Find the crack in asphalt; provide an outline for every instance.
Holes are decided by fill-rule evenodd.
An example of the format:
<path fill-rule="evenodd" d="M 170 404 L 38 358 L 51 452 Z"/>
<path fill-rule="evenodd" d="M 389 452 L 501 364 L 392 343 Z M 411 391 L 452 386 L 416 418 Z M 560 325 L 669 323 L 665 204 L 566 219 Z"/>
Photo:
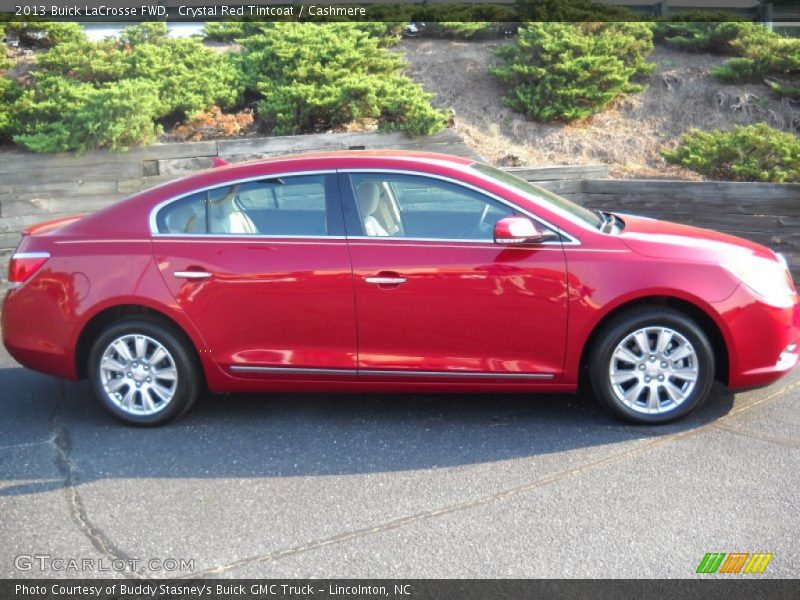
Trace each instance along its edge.
<path fill-rule="evenodd" d="M 800 440 L 796 440 L 774 436 L 759 432 L 755 432 L 736 427 L 724 425 L 716 425 L 715 428 L 721 431 L 727 432 L 735 435 L 765 442 L 781 446 L 790 449 L 795 449 L 800 448 Z"/>
<path fill-rule="evenodd" d="M 55 450 L 55 466 L 63 478 L 63 489 L 69 515 L 82 534 L 87 538 L 95 549 L 111 562 L 118 561 L 124 561 L 128 565 L 131 558 L 117 547 L 109 537 L 96 525 L 90 520 L 84 503 L 77 487 L 76 467 L 71 455 L 71 443 L 68 429 L 63 423 L 61 418 L 66 395 L 64 383 L 59 381 L 60 394 L 49 419 L 49 425 L 54 434 L 50 440 Z M 118 571 L 124 578 L 140 578 L 137 573 L 126 569 Z"/>
<path fill-rule="evenodd" d="M 461 512 L 523 494 L 559 481 L 642 454 L 671 442 L 698 436 L 718 428 L 719 423 L 751 410 L 791 391 L 800 388 L 800 380 L 758 400 L 745 404 L 715 420 L 690 430 L 677 432 L 656 438 L 638 447 L 553 474 L 547 477 L 520 485 L 489 495 L 391 520 L 379 525 L 357 529 L 307 543 L 260 555 L 245 558 L 178 578 L 200 578 L 225 573 L 243 567 L 261 563 L 269 563 L 283 558 L 308 552 L 333 544 L 337 544 L 400 528 L 406 525 L 445 515 Z"/>

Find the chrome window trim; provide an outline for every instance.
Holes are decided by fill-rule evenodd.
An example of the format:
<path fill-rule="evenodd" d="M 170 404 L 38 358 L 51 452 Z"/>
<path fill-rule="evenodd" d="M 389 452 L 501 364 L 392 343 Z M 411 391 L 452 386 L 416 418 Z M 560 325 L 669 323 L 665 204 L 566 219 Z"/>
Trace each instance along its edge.
<path fill-rule="evenodd" d="M 223 234 L 194 234 L 172 233 L 162 233 L 158 231 L 157 220 L 157 214 L 168 205 L 198 193 L 204 192 L 222 187 L 262 180 L 286 177 L 336 174 L 336 169 L 324 169 L 326 170 L 300 171 L 294 171 L 264 174 L 244 178 L 234 179 L 195 189 L 185 193 L 171 197 L 155 205 L 151 210 L 149 216 L 149 225 L 151 237 L 185 237 L 190 235 L 196 237 L 223 237 L 228 238 L 233 237 L 250 239 L 263 238 L 282 238 L 331 239 L 332 236 L 279 235 Z"/>
<path fill-rule="evenodd" d="M 162 238 L 168 237 L 185 239 L 186 238 L 195 238 L 239 241 L 256 240 L 303 240 L 303 239 L 316 241 L 337 240 L 346 240 L 347 236 L 321 236 L 299 235 L 277 235 L 255 234 L 239 234 L 235 233 L 227 234 L 205 234 L 189 233 L 185 234 L 177 233 L 159 233 L 152 236 Z"/>
<path fill-rule="evenodd" d="M 194 189 L 188 192 L 168 198 L 155 205 L 151 210 L 149 216 L 150 235 L 155 238 L 208 238 L 253 240 L 262 239 L 279 239 L 339 240 L 344 239 L 396 240 L 487 245 L 498 246 L 494 241 L 437 238 L 395 237 L 380 238 L 372 236 L 358 236 L 354 235 L 342 236 L 278 235 L 243 234 L 214 234 L 162 233 L 157 230 L 157 214 L 167 206 L 192 195 L 221 187 L 273 178 L 309 175 L 325 175 L 337 173 L 393 173 L 426 177 L 447 182 L 473 190 L 522 213 L 562 236 L 567 241 L 556 241 L 540 243 L 536 246 L 580 246 L 581 242 L 572 235 L 542 218 L 515 204 L 484 189 L 450 177 L 410 169 L 349 168 L 347 169 L 330 169 L 307 171 L 287 171 L 235 179 Z M 482 178 L 488 182 L 493 180 Z"/>
<path fill-rule="evenodd" d="M 475 191 L 522 213 L 546 227 L 556 232 L 567 240 L 540 243 L 535 246 L 576 246 L 581 245 L 580 241 L 572 235 L 542 218 L 515 204 L 480 187 L 446 176 L 408 169 L 353 168 L 338 169 L 339 173 L 347 174 L 354 173 L 391 173 L 420 176 L 445 181 Z M 346 236 L 350 239 L 398 240 L 421 241 L 435 241 L 498 245 L 494 241 L 435 238 L 422 238 L 406 237 Z"/>
<path fill-rule="evenodd" d="M 506 379 L 551 379 L 555 376 L 551 373 L 530 373 L 496 372 L 438 371 L 392 370 L 370 369 L 344 369 L 277 367 L 272 367 L 249 365 L 233 365 L 228 368 L 235 373 L 262 373 L 312 375 L 338 375 L 351 376 L 364 375 L 368 376 L 433 377 L 453 378 Z"/>
<path fill-rule="evenodd" d="M 530 252 L 532 248 L 549 247 L 545 249 L 555 249 L 565 245 L 568 246 L 578 246 L 581 244 L 563 243 L 557 241 L 534 244 L 499 244 L 493 241 L 476 239 L 467 240 L 463 239 L 435 238 L 424 238 L 381 236 L 349 236 L 347 240 L 362 242 L 368 240 L 381 243 L 392 242 L 392 245 L 401 245 L 404 241 L 411 245 L 420 242 L 436 242 L 444 244 L 450 244 L 476 246 L 483 248 L 492 248 L 505 250 L 512 249 L 525 250 Z"/>

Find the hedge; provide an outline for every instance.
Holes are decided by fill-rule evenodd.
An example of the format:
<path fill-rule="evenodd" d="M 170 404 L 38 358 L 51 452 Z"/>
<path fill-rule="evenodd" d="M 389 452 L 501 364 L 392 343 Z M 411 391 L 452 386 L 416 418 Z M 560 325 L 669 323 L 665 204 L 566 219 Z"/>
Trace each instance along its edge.
<path fill-rule="evenodd" d="M 502 46 L 497 53 L 505 63 L 490 70 L 509 88 L 504 100 L 506 105 L 522 113 L 530 119 L 546 121 L 572 121 L 584 119 L 604 108 L 622 94 L 641 91 L 643 86 L 635 82 L 637 78 L 651 71 L 653 67 L 646 59 L 653 47 L 651 30 L 648 25 L 639 23 L 531 23 L 519 29 L 517 42 Z"/>
<path fill-rule="evenodd" d="M 277 23 L 264 26 L 261 32 L 240 40 L 243 48 L 237 59 L 246 91 L 257 96 L 256 106 L 257 114 L 266 129 L 275 134 L 291 134 L 321 131 L 353 122 L 375 121 L 383 130 L 399 130 L 414 135 L 429 134 L 445 127 L 445 114 L 431 107 L 429 94 L 402 73 L 403 59 L 385 48 L 385 41 L 356 25 L 345 23 Z"/>
<path fill-rule="evenodd" d="M 444 114 L 430 106 L 430 95 L 403 74 L 403 60 L 386 48 L 397 38 L 391 27 L 383 23 L 353 24 L 241 23 L 218 26 L 218 34 L 240 34 L 241 52 L 216 52 L 197 39 L 170 39 L 165 23 L 147 23 L 124 28 L 119 38 L 94 42 L 70 29 L 36 23 L 38 45 L 51 47 L 38 55 L 33 70 L 18 83 L 6 76 L 5 49 L 0 57 L 0 136 L 35 152 L 83 151 L 95 148 L 125 149 L 129 146 L 152 143 L 164 129 L 187 121 L 200 122 L 205 114 L 226 125 L 234 123 L 225 116 L 255 109 L 261 131 L 276 134 L 316 132 L 360 122 L 387 130 L 400 130 L 413 135 L 433 133 L 447 124 Z M 219 131 L 242 131 L 224 125 Z"/>
<path fill-rule="evenodd" d="M 741 181 L 754 181 L 783 183 L 800 182 L 800 140 L 794 134 L 774 129 L 763 123 L 737 127 L 730 131 L 717 131 L 707 132 L 691 130 L 684 135 L 676 149 L 662 151 L 662 155 L 670 162 L 684 166 L 714 179 Z"/>

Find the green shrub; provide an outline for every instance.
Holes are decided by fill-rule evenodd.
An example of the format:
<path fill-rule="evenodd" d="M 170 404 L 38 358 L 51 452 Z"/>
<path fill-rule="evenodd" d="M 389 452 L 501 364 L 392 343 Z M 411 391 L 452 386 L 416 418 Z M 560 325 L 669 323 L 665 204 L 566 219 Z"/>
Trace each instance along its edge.
<path fill-rule="evenodd" d="M 230 42 L 247 35 L 255 35 L 258 31 L 258 24 L 242 21 L 209 21 L 204 24 L 202 34 L 205 39 L 213 41 Z"/>
<path fill-rule="evenodd" d="M 516 30 L 518 18 L 516 12 L 501 6 L 488 4 L 455 4 L 439 5 L 433 4 L 419 8 L 420 14 L 415 14 L 411 20 L 424 23 L 424 27 L 420 31 L 418 35 L 422 37 L 473 40 L 501 37 Z"/>
<path fill-rule="evenodd" d="M 35 152 L 46 153 L 73 150 L 81 153 L 90 149 L 107 147 L 117 149 L 125 149 L 130 146 L 153 143 L 161 129 L 155 125 L 154 109 L 157 104 L 157 90 L 143 81 L 124 80 L 119 82 L 107 83 L 97 88 L 84 84 L 70 86 L 70 110 L 62 113 L 58 119 L 38 122 L 35 126 L 28 126 L 31 132 L 14 136 L 15 142 Z"/>
<path fill-rule="evenodd" d="M 395 6 L 405 14 L 410 14 L 410 5 L 384 5 L 378 4 L 371 8 L 370 15 L 377 20 L 361 22 L 352 22 L 348 25 L 362 30 L 371 36 L 378 38 L 383 46 L 387 46 L 397 41 L 402 31 L 410 19 L 402 21 L 390 21 L 386 19 L 398 18 L 390 9 Z M 233 42 L 250 37 L 269 33 L 274 30 L 275 22 L 266 22 L 254 21 L 246 20 L 219 22 L 209 22 L 204 25 L 202 38 L 212 41 Z M 332 22 L 325 17 L 319 17 L 313 22 L 324 23 Z"/>
<path fill-rule="evenodd" d="M 729 61 L 723 66 L 713 70 L 715 76 L 727 82 L 762 81 L 768 75 L 795 78 L 800 77 L 800 39 L 783 37 L 772 32 L 762 26 L 756 26 L 742 31 L 740 35 L 730 43 L 737 58 Z M 784 88 L 777 88 L 777 92 Z"/>
<path fill-rule="evenodd" d="M 12 133 L 20 135 L 27 135 L 34 134 L 48 123 L 60 120 L 62 114 L 67 114 L 75 110 L 88 96 L 94 88 L 88 83 L 74 81 L 58 75 L 52 75 L 38 78 L 35 84 L 23 89 L 14 103 L 10 107 Z"/>
<path fill-rule="evenodd" d="M 173 121 L 214 106 L 230 107 L 238 103 L 240 95 L 239 73 L 230 56 L 217 53 L 193 39 L 171 39 L 166 36 L 166 26 L 160 22 L 125 28 L 119 41 L 111 39 L 95 42 L 84 39 L 64 42 L 39 55 L 31 79 L 8 106 L 8 129 L 17 143 L 37 152 L 48 152 L 105 147 L 117 149 L 152 141 L 162 122 Z"/>
<path fill-rule="evenodd" d="M 530 119 L 546 121 L 556 120 L 571 121 L 583 119 L 602 109 L 622 94 L 641 91 L 644 87 L 633 82 L 636 77 L 649 72 L 653 66 L 645 60 L 652 49 L 652 34 L 648 25 L 636 23 L 531 23 L 519 30 L 517 43 L 503 45 L 498 52 L 505 64 L 489 69 L 510 88 L 504 99 L 506 105 L 521 112 Z"/>
<path fill-rule="evenodd" d="M 692 52 L 708 52 L 724 54 L 737 54 L 732 44 L 736 40 L 745 32 L 760 27 L 753 23 L 740 20 L 733 16 L 722 13 L 691 12 L 673 16 L 665 20 L 657 21 L 653 26 L 654 39 L 681 50 Z"/>
<path fill-rule="evenodd" d="M 62 43 L 81 41 L 87 39 L 80 24 L 72 22 L 22 21 L 5 23 L 5 36 L 16 36 L 22 46 L 49 48 Z"/>
<path fill-rule="evenodd" d="M 100 84 L 108 82 L 118 81 L 126 77 L 128 70 L 126 56 L 129 52 L 113 39 L 109 39 L 95 42 L 87 40 L 74 41 L 61 44 L 37 56 L 35 76 L 40 77 L 55 75 L 83 82 Z"/>
<path fill-rule="evenodd" d="M 431 133 L 445 126 L 445 115 L 431 107 L 429 97 L 419 86 L 401 73 L 403 64 L 401 57 L 385 49 L 380 38 L 374 37 L 357 25 L 345 23 L 332 23 L 321 25 L 310 23 L 275 23 L 258 34 L 241 40 L 243 48 L 238 58 L 246 90 L 260 97 L 256 105 L 258 115 L 267 129 L 276 134 L 289 134 L 319 131 L 361 120 L 377 120 L 381 129 L 396 129 L 412 134 Z"/>
<path fill-rule="evenodd" d="M 469 40 L 487 39 L 501 37 L 516 29 L 516 24 L 500 22 L 464 22 L 456 21 L 454 22 L 428 22 L 420 33 L 421 37 Z"/>
<path fill-rule="evenodd" d="M 767 76 L 776 76 L 791 79 L 787 82 L 770 86 L 778 95 L 792 97 L 800 90 L 800 84 L 791 80 L 800 80 L 800 39 L 780 35 L 769 30 L 761 24 L 749 22 L 699 22 L 703 13 L 688 13 L 657 23 L 654 28 L 655 39 L 677 48 L 695 52 L 710 52 L 734 56 L 722 66 L 711 70 L 714 76 L 727 83 L 762 82 Z M 707 14 L 709 19 L 729 18 L 729 14 Z"/>
<path fill-rule="evenodd" d="M 770 72 L 770 59 L 753 59 L 740 57 L 728 60 L 723 66 L 712 69 L 712 74 L 721 81 L 729 83 L 761 82 L 765 75 Z"/>
<path fill-rule="evenodd" d="M 329 23 L 325 24 L 275 23 L 248 24 L 235 31 L 243 33 L 241 53 L 219 53 L 204 46 L 198 39 L 170 39 L 163 23 L 150 23 L 125 28 L 119 40 L 90 41 L 85 38 L 67 39 L 38 55 L 34 68 L 20 86 L 0 78 L 0 135 L 36 152 L 83 151 L 94 148 L 120 149 L 153 141 L 162 128 L 216 107 L 222 119 L 222 110 L 255 105 L 262 127 L 279 134 L 319 131 L 356 122 L 376 123 L 383 130 L 400 130 L 413 135 L 430 133 L 445 126 L 445 116 L 430 105 L 430 95 L 402 74 L 403 60 L 385 47 L 395 39 L 390 27 L 382 23 Z"/>
<path fill-rule="evenodd" d="M 128 41 L 105 40 L 98 42 L 83 41 L 61 44 L 38 57 L 36 76 L 58 75 L 83 82 L 98 84 L 129 79 L 140 79 L 154 83 L 160 99 L 157 115 L 161 118 L 174 114 L 183 115 L 207 109 L 214 105 L 229 107 L 237 102 L 240 90 L 238 84 L 239 74 L 230 57 L 207 48 L 195 39 L 170 39 L 151 30 L 136 27 L 123 30 Z M 146 25 L 164 25 L 159 22 Z"/>
<path fill-rule="evenodd" d="M 635 21 L 635 15 L 629 10 L 623 7 L 586 0 L 516 0 L 515 5 L 519 21 L 579 22 Z"/>
<path fill-rule="evenodd" d="M 4 24 L 0 23 L 0 74 L 4 74 L 6 70 L 12 66 L 12 62 L 8 55 L 8 51 L 6 46 L 3 42 L 3 25 Z"/>
<path fill-rule="evenodd" d="M 663 150 L 662 155 L 670 162 L 684 166 L 714 179 L 741 181 L 784 182 L 800 182 L 800 141 L 794 134 L 774 129 L 762 123 L 753 125 L 738 127 L 731 131 L 720 131 L 706 132 L 691 130 L 683 136 L 678 147 L 673 151 Z"/>
<path fill-rule="evenodd" d="M 198 40 L 182 38 L 178 39 L 166 39 L 158 44 L 146 43 L 134 46 L 131 52 L 125 52 L 127 79 L 136 79 L 152 82 L 158 94 L 159 102 L 158 116 L 163 117 L 171 115 L 183 116 L 210 108 L 215 105 L 225 108 L 236 105 L 240 95 L 239 73 L 230 56 L 218 53 L 205 47 Z"/>
<path fill-rule="evenodd" d="M 160 44 L 166 42 L 168 38 L 168 25 L 164 22 L 145 22 L 138 24 L 125 27 L 120 34 L 119 39 L 122 44 L 137 45 L 147 43 L 151 43 Z"/>
<path fill-rule="evenodd" d="M 0 41 L 0 141 L 8 138 L 11 121 L 10 105 L 16 100 L 20 92 L 19 86 L 8 76 L 7 71 L 12 67 L 12 63 L 7 54 L 7 50 L 4 44 Z M 2 39 L 2 28 L 0 28 L 0 40 Z"/>

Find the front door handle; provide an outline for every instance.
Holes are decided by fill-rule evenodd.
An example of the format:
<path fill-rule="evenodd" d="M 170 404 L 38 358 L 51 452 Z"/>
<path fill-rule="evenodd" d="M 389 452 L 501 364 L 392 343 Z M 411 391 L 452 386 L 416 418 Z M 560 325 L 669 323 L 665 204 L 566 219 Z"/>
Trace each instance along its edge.
<path fill-rule="evenodd" d="M 204 271 L 175 271 L 173 275 L 177 278 L 190 279 L 204 279 L 212 277 L 212 273 Z"/>
<path fill-rule="evenodd" d="M 379 273 L 378 275 L 372 276 L 366 276 L 364 279 L 365 283 L 383 286 L 396 286 L 407 282 L 407 278 L 394 273 Z"/>

